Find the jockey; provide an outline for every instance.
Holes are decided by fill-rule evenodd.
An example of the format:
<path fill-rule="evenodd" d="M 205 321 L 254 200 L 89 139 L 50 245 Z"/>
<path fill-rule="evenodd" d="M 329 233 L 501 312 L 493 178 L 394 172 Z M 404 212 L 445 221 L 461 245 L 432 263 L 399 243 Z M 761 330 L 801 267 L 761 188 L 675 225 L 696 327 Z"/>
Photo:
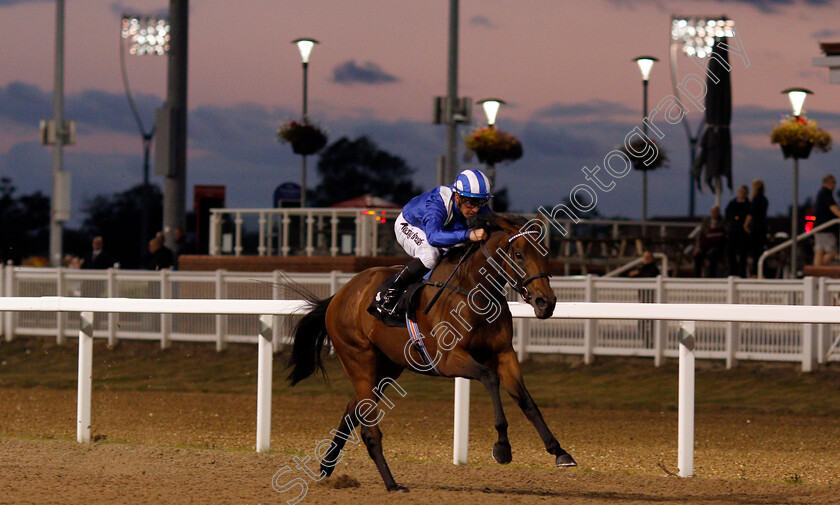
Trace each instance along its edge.
<path fill-rule="evenodd" d="M 375 300 L 378 311 L 392 314 L 400 296 L 409 285 L 420 280 L 426 273 L 435 267 L 441 255 L 441 250 L 463 243 L 483 241 L 488 237 L 483 229 L 471 229 L 467 220 L 473 219 L 477 214 L 487 214 L 491 212 L 485 205 L 492 195 L 489 180 L 481 171 L 471 169 L 460 172 L 453 186 L 439 186 L 408 201 L 395 223 L 395 230 L 398 242 L 413 259 L 399 272 L 391 285 L 384 294 L 378 293 Z"/>

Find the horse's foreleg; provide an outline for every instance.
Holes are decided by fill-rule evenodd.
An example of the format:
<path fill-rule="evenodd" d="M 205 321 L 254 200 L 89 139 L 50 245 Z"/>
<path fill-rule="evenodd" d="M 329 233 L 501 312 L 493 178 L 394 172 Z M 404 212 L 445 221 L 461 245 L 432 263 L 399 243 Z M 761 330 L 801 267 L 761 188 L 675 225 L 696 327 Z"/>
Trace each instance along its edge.
<path fill-rule="evenodd" d="M 499 355 L 498 374 L 503 386 L 517 403 L 525 415 L 535 427 L 545 445 L 547 451 L 556 457 L 555 462 L 557 466 L 577 466 L 575 461 L 560 445 L 547 426 L 538 407 L 525 387 L 524 382 L 515 352 L 507 352 Z"/>
<path fill-rule="evenodd" d="M 500 380 L 496 370 L 475 361 L 466 351 L 455 349 L 443 366 L 442 372 L 447 375 L 479 380 L 486 388 L 490 396 L 493 406 L 495 418 L 494 426 L 498 433 L 498 441 L 494 444 L 492 455 L 495 461 L 501 464 L 506 464 L 512 462 L 512 455 L 508 435 L 508 423 L 505 416 L 500 396 Z"/>

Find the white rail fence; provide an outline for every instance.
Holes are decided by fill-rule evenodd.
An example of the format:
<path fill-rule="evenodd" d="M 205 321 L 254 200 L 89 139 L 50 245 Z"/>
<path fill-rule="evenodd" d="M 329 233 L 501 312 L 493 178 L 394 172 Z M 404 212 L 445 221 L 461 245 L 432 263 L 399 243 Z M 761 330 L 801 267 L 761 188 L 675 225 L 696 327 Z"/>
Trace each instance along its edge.
<path fill-rule="evenodd" d="M 232 209 L 216 208 L 210 210 L 209 255 L 231 254 L 241 256 L 245 250 L 243 239 L 247 229 L 256 230 L 257 240 L 256 252 L 260 256 L 288 256 L 293 250 L 302 251 L 306 256 L 352 254 L 359 256 L 374 256 L 399 253 L 400 249 L 395 244 L 392 224 L 402 209 L 386 208 L 270 208 L 255 209 L 236 208 Z M 659 221 L 590 220 L 584 219 L 574 222 L 558 211 L 555 222 L 567 230 L 578 228 L 597 227 L 614 239 L 624 236 L 640 237 L 645 229 L 649 230 L 646 236 L 662 238 L 687 235 L 699 226 L 697 222 Z M 527 213 L 526 217 L 548 220 L 544 215 Z M 546 246 L 550 239 L 546 234 Z"/>
<path fill-rule="evenodd" d="M 0 267 L 0 296 L 79 296 L 96 298 L 219 299 L 279 300 L 300 298 L 283 273 L 202 272 L 56 269 L 52 268 Z M 582 276 L 555 278 L 551 282 L 559 302 L 582 302 L 736 304 L 840 306 L 840 282 L 821 278 L 794 280 L 696 279 L 671 278 L 635 279 Z M 676 322 L 635 318 L 619 320 L 516 320 L 514 343 L 521 360 L 533 353 L 556 353 L 582 355 L 587 364 L 597 355 L 651 357 L 657 366 L 666 358 L 678 358 L 679 326 Z M 699 321 L 696 330 L 698 359 L 723 359 L 730 368 L 739 360 L 755 360 L 801 362 L 804 371 L 811 371 L 815 363 L 840 360 L 840 349 L 831 346 L 839 340 L 840 324 L 801 325 L 795 323 Z M 229 343 L 258 343 L 259 321 L 243 315 L 209 314 L 131 313 L 111 312 L 98 314 L 93 322 L 94 338 L 107 338 L 111 345 L 122 339 L 158 340 L 165 349 L 174 341 L 213 342 L 220 351 Z M 6 311 L 0 318 L 0 328 L 7 341 L 19 335 L 54 337 L 60 344 L 79 330 L 79 319 L 63 313 Z M 288 278 L 323 298 L 335 293 L 353 275 L 336 272 L 321 274 L 288 274 Z M 272 341 L 275 351 L 288 341 L 297 316 L 275 316 Z"/>
<path fill-rule="evenodd" d="M 274 317 L 290 316 L 300 312 L 305 303 L 293 300 L 173 300 L 165 299 L 153 300 L 114 298 L 32 297 L 2 297 L 0 301 L 1 311 L 34 313 L 49 312 L 79 314 L 79 346 L 77 400 L 77 442 L 86 444 L 91 438 L 93 325 L 96 312 L 174 315 L 178 314 L 243 315 L 259 316 L 257 417 L 256 426 L 256 450 L 261 453 L 270 450 L 270 436 L 273 352 L 272 343 Z M 559 303 L 551 319 L 619 320 L 631 317 L 679 322 L 680 326 L 679 357 L 678 467 L 680 476 L 687 477 L 694 475 L 694 384 L 695 322 L 757 323 L 766 322 L 800 324 L 840 324 L 840 309 L 835 307 L 797 306 L 698 304 Z M 455 419 L 453 450 L 453 463 L 464 464 L 468 462 L 469 398 L 469 381 L 456 378 Z M 509 303 L 511 313 L 518 320 L 534 318 L 532 307 L 522 303 Z"/>

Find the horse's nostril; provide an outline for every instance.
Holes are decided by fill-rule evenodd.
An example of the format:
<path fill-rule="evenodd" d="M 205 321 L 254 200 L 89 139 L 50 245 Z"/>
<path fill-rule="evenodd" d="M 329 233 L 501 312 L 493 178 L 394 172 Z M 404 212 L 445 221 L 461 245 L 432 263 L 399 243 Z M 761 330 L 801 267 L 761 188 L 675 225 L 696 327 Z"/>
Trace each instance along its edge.
<path fill-rule="evenodd" d="M 536 297 L 535 302 L 536 306 L 540 309 L 544 309 L 547 305 L 547 301 L 542 297 Z"/>

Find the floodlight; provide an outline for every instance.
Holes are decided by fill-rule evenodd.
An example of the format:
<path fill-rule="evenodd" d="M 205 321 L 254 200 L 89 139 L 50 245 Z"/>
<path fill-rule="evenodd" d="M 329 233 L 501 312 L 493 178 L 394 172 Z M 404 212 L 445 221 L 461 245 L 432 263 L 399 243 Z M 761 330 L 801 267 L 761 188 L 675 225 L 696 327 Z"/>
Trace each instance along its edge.
<path fill-rule="evenodd" d="M 163 55 L 168 53 L 170 49 L 170 24 L 167 18 L 151 16 L 141 16 L 129 14 L 123 14 L 122 19 L 121 38 L 130 40 L 129 55 Z"/>
<path fill-rule="evenodd" d="M 656 58 L 651 56 L 641 56 L 634 59 L 633 61 L 636 61 L 638 65 L 642 75 L 643 81 L 648 81 L 652 67 L 655 62 L 660 61 Z"/>
<path fill-rule="evenodd" d="M 724 17 L 718 18 L 702 16 L 676 16 L 672 18 L 671 37 L 673 41 L 681 41 L 683 45 L 683 52 L 687 55 L 702 58 L 709 56 L 715 39 L 733 36 L 734 21 Z"/>
<path fill-rule="evenodd" d="M 802 111 L 807 94 L 813 94 L 813 92 L 804 88 L 790 88 L 782 91 L 782 94 L 787 94 L 789 98 L 794 116 L 799 117 Z"/>
<path fill-rule="evenodd" d="M 487 98 L 489 99 L 484 99 L 477 102 L 478 104 L 482 105 L 484 111 L 487 118 L 487 124 L 490 126 L 494 126 L 496 118 L 500 105 L 505 104 L 504 100 L 493 98 Z"/>
<path fill-rule="evenodd" d="M 318 41 L 313 39 L 301 38 L 302 39 L 297 39 L 291 42 L 297 45 L 301 55 L 302 61 L 305 65 L 308 63 L 311 52 L 315 44 L 319 43 Z"/>

